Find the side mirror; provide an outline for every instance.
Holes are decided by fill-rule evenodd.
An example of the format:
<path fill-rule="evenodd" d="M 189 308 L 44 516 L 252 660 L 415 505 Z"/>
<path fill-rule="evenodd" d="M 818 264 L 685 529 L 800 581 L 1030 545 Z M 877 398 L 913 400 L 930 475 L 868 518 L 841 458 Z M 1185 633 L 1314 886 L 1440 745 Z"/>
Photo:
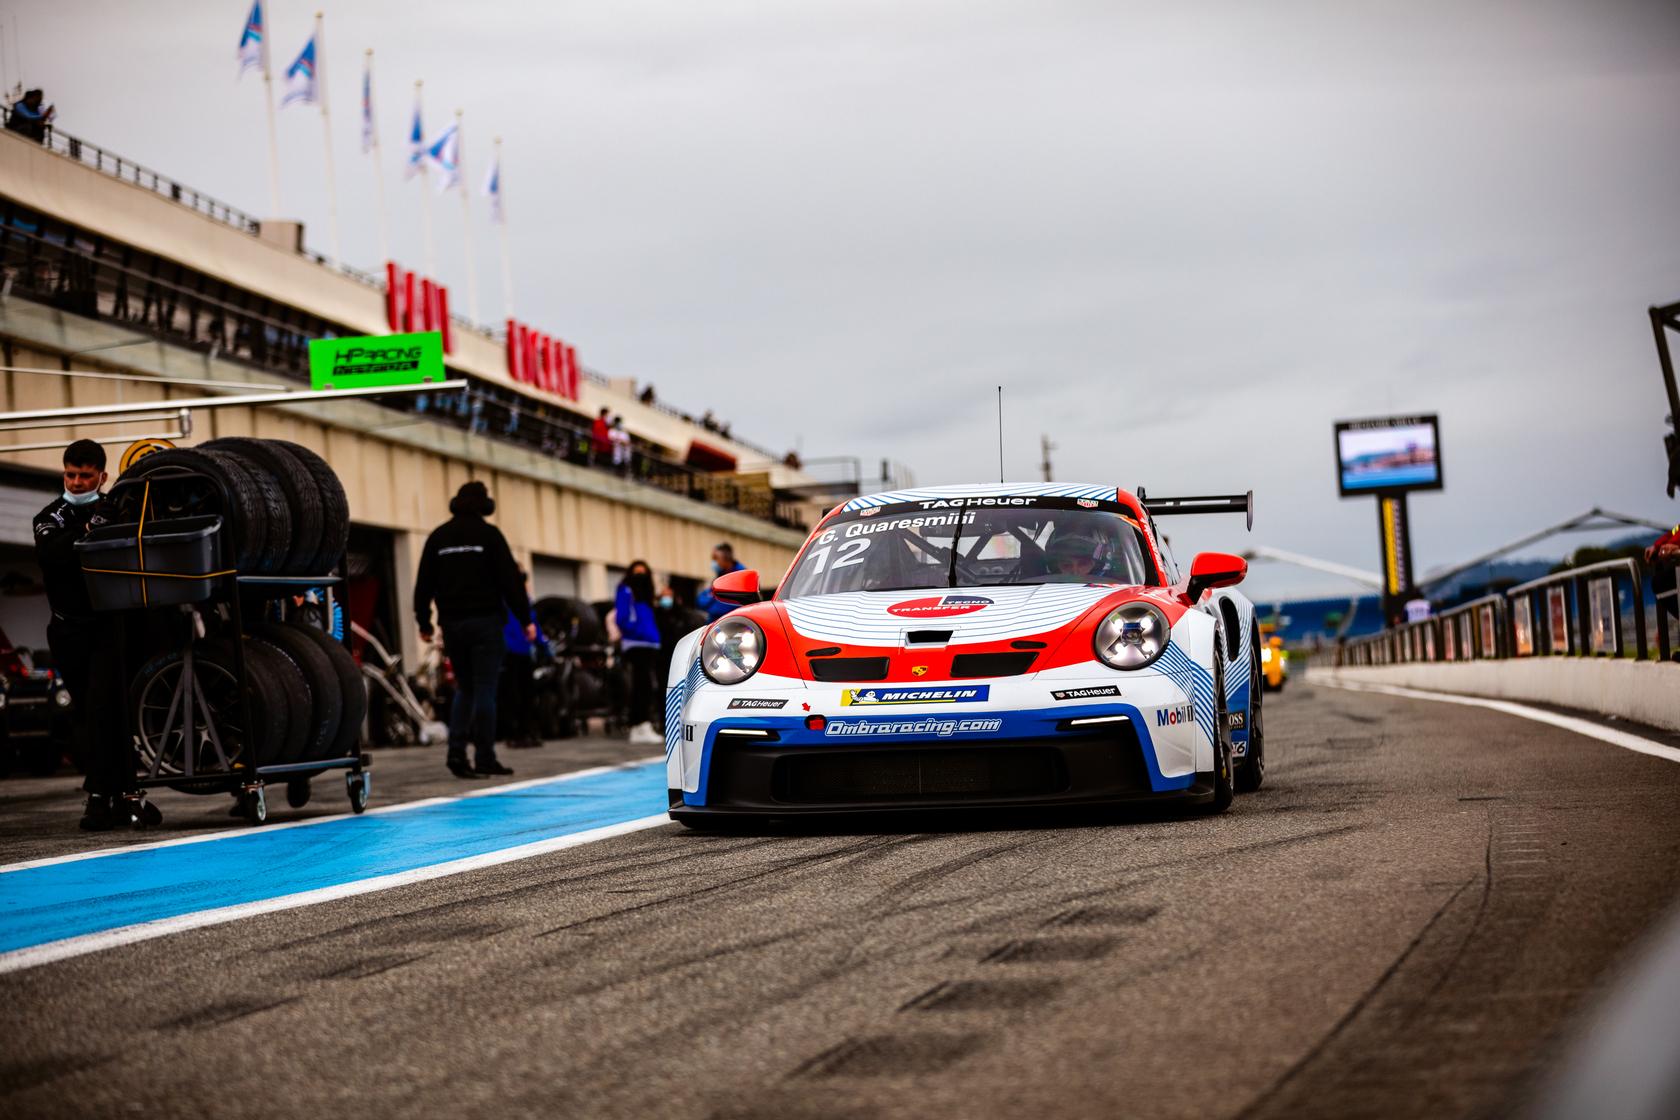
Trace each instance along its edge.
<path fill-rule="evenodd" d="M 755 570 L 741 570 L 723 574 L 716 578 L 711 587 L 714 598 L 722 602 L 737 606 L 747 605 L 760 601 L 761 597 L 759 575 Z"/>
<path fill-rule="evenodd" d="M 1190 574 L 1185 593 L 1192 604 L 1198 602 L 1206 591 L 1213 588 L 1237 585 L 1246 577 L 1247 563 L 1243 558 L 1231 554 L 1207 552 L 1196 555 L 1192 563 Z"/>

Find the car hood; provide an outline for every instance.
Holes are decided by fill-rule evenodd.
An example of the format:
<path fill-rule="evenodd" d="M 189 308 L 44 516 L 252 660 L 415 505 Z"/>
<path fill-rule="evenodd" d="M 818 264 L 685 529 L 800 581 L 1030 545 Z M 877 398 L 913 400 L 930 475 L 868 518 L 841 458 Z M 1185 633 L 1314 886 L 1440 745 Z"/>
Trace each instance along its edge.
<path fill-rule="evenodd" d="M 910 642 L 910 631 L 950 631 L 941 643 L 950 646 L 982 645 L 1061 631 L 1073 625 L 1093 607 L 1121 592 L 1149 594 L 1160 590 L 1106 584 L 1049 584 L 1041 585 L 844 593 L 775 601 L 790 631 L 806 641 L 845 646 L 900 647 Z"/>

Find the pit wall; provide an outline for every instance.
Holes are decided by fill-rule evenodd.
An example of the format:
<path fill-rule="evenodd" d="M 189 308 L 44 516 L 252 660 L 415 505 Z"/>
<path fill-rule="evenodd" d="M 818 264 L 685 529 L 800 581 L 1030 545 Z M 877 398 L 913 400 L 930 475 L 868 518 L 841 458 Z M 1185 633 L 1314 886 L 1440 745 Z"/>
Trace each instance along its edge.
<path fill-rule="evenodd" d="M 1539 702 L 1627 720 L 1680 732 L 1680 664 L 1621 660 L 1550 657 L 1545 658 L 1354 667 L 1313 666 L 1308 678 L 1332 683 L 1377 684 L 1515 701 Z"/>

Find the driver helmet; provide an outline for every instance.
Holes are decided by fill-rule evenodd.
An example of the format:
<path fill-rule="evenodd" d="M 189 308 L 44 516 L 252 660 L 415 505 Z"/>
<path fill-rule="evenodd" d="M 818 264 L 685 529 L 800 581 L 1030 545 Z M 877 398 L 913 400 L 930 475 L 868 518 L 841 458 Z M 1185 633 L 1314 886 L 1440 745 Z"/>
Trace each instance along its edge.
<path fill-rule="evenodd" d="M 1061 574 L 1071 574 L 1086 576 L 1097 573 L 1103 566 L 1104 555 L 1101 543 L 1094 537 L 1081 534 L 1070 534 L 1056 537 L 1048 546 L 1046 553 L 1052 571 Z"/>

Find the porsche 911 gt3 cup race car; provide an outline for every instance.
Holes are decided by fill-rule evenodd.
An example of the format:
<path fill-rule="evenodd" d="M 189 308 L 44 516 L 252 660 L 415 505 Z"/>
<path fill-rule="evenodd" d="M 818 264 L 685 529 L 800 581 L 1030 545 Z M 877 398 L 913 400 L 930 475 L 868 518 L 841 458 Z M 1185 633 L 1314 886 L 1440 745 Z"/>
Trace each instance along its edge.
<path fill-rule="evenodd" d="M 743 818 L 957 807 L 1067 806 L 1172 800 L 1223 812 L 1236 792 L 1259 788 L 1265 771 L 1259 639 L 1253 607 L 1233 586 L 1246 577 L 1246 562 L 1233 554 L 1202 553 L 1182 576 L 1155 521 L 1172 513 L 1246 512 L 1252 525 L 1252 496 L 1154 499 L 1110 486 L 1043 483 L 926 488 L 862 496 L 838 506 L 813 530 L 772 599 L 762 601 L 756 571 L 719 576 L 713 593 L 740 608 L 683 639 L 675 651 L 665 704 L 670 815 L 695 828 Z"/>

